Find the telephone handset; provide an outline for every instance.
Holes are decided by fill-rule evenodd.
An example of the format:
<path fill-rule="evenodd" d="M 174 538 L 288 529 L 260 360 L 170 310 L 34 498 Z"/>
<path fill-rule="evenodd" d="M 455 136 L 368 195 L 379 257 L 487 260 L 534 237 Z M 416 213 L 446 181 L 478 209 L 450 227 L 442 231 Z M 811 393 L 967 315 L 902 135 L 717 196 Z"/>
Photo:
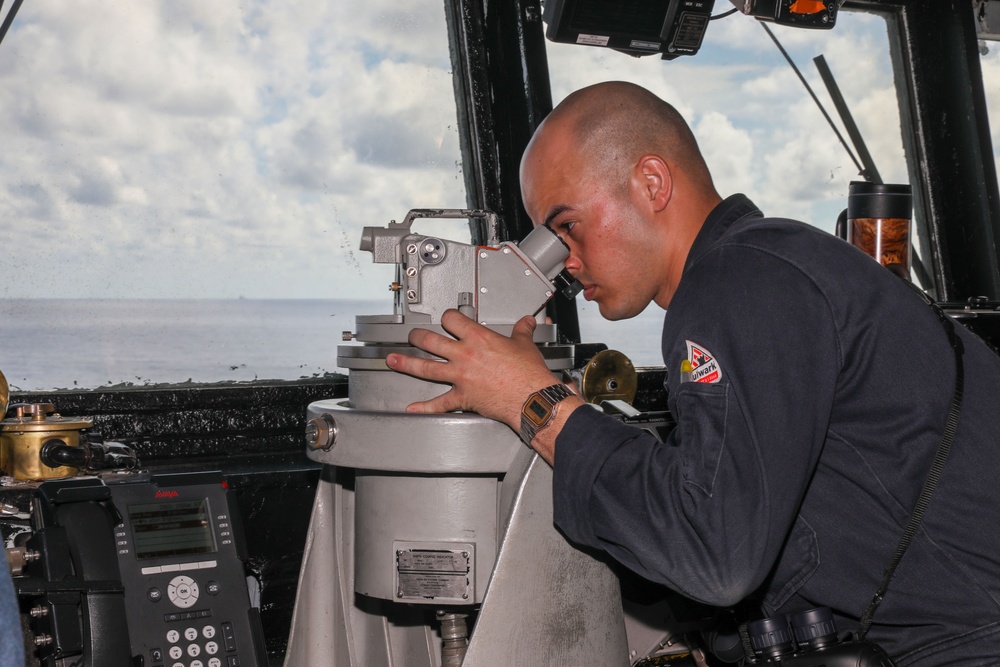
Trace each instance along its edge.
<path fill-rule="evenodd" d="M 38 555 L 26 568 L 27 577 L 15 580 L 20 598 L 32 598 L 32 625 L 42 666 L 69 664 L 80 667 L 261 667 L 266 665 L 259 611 L 251 605 L 243 565 L 246 556 L 234 507 L 220 473 L 183 473 L 131 477 L 124 481 L 106 483 L 94 477 L 43 482 L 35 493 L 32 510 L 33 534 L 26 546 Z"/>

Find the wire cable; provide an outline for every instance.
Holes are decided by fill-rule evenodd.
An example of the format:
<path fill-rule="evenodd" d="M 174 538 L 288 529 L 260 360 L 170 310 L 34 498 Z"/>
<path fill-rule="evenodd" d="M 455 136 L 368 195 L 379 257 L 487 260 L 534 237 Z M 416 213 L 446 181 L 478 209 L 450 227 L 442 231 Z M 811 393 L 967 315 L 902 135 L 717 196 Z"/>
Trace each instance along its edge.
<path fill-rule="evenodd" d="M 865 170 L 836 126 L 818 98 L 793 61 L 769 27 L 764 22 L 760 22 L 761 27 L 766 31 L 797 76 L 818 107 L 842 145 L 857 168 L 859 174 L 864 174 Z"/>
<path fill-rule="evenodd" d="M 738 11 L 738 7 L 733 8 L 720 14 L 714 15 L 709 17 L 709 20 L 715 20 L 719 19 L 724 18 L 733 14 Z"/>
<path fill-rule="evenodd" d="M 8 12 L 6 17 L 0 27 L 0 42 L 1 44 L 12 23 L 23 1 L 24 0 L 14 0 L 13 4 Z M 2 2 L 0 2 L 0 8 L 2 8 Z"/>

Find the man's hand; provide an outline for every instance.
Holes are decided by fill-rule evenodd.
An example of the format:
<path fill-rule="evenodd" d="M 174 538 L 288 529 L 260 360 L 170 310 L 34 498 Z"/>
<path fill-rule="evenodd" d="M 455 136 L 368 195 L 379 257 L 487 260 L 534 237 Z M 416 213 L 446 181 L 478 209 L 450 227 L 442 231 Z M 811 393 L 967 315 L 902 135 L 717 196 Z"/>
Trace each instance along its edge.
<path fill-rule="evenodd" d="M 556 382 L 532 339 L 536 324 L 534 317 L 526 316 L 517 322 L 509 338 L 484 327 L 455 310 L 448 310 L 441 317 L 442 326 L 454 339 L 423 329 L 413 329 L 409 335 L 409 343 L 445 360 L 440 361 L 395 354 L 388 355 L 386 362 L 391 369 L 427 380 L 452 384 L 452 389 L 431 400 L 410 404 L 407 412 L 439 413 L 457 410 L 472 411 L 507 424 L 517 432 L 520 426 L 520 411 L 524 402 L 531 393 Z"/>

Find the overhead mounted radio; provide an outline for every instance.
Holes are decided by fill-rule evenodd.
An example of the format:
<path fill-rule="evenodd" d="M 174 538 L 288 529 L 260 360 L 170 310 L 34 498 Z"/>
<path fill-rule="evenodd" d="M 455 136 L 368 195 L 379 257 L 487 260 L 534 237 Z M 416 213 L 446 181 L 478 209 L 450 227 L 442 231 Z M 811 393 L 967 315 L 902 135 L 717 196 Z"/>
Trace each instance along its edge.
<path fill-rule="evenodd" d="M 663 59 L 672 59 L 682 55 L 694 55 L 699 50 L 708 26 L 715 0 L 662 0 L 658 2 L 647 0 L 547 0 L 543 12 L 543 21 L 547 23 L 546 38 L 558 42 L 611 48 L 635 56 L 660 54 Z"/>
<path fill-rule="evenodd" d="M 831 29 L 835 26 L 837 11 L 844 0 L 730 0 L 742 13 L 750 15 L 762 21 L 772 21 L 777 24 L 803 28 L 822 29 Z"/>
<path fill-rule="evenodd" d="M 542 17 L 547 26 L 546 38 L 556 42 L 611 48 L 634 56 L 659 55 L 666 61 L 684 55 L 695 55 L 700 48 L 712 16 L 715 0 L 546 0 Z M 843 0 L 730 0 L 736 9 L 759 20 L 803 28 L 830 29 L 835 25 L 837 12 Z"/>

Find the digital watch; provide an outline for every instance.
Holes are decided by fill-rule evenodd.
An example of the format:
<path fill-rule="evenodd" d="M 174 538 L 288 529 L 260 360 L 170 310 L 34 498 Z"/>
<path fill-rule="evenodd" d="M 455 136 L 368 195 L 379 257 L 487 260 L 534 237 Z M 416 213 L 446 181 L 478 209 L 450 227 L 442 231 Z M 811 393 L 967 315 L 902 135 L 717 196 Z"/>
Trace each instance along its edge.
<path fill-rule="evenodd" d="M 575 394 L 564 384 L 554 384 L 531 394 L 522 406 L 521 415 L 520 437 L 523 442 L 530 446 L 532 441 L 538 432 L 550 424 L 554 417 L 557 403 Z"/>

